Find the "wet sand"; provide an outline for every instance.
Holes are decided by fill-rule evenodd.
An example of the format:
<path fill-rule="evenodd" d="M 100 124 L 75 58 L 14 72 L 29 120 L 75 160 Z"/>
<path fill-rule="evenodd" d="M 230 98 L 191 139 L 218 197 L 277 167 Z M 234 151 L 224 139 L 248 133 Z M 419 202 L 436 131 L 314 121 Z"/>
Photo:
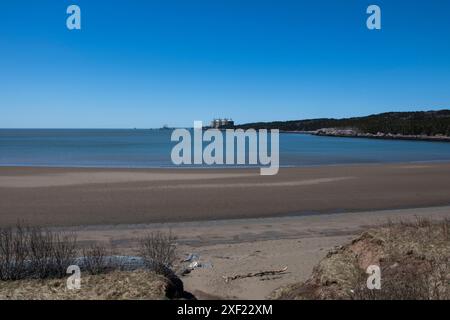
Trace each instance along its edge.
<path fill-rule="evenodd" d="M 13 225 L 20 219 L 34 225 L 59 226 L 132 224 L 268 217 L 277 217 L 294 215 L 440 206 L 450 205 L 450 163 L 435 163 L 431 164 L 400 164 L 310 167 L 306 168 L 281 168 L 277 176 L 259 176 L 259 170 L 247 169 L 101 169 L 0 167 L 0 226 Z"/>

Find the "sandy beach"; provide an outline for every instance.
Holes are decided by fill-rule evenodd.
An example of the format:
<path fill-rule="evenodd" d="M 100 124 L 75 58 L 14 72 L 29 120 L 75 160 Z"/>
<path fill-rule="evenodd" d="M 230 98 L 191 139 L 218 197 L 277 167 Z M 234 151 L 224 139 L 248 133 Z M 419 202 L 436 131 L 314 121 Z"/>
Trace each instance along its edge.
<path fill-rule="evenodd" d="M 18 220 L 24 220 L 31 224 L 47 226 L 75 232 L 80 243 L 84 245 L 99 243 L 112 247 L 118 254 L 137 254 L 137 238 L 155 230 L 171 231 L 176 235 L 180 259 L 194 253 L 209 267 L 196 269 L 182 279 L 187 290 L 200 299 L 220 298 L 231 299 L 263 299 L 280 286 L 306 280 L 310 275 L 314 266 L 334 247 L 347 243 L 370 226 L 380 225 L 390 220 L 412 220 L 419 216 L 435 219 L 450 218 L 450 164 L 442 163 L 404 164 L 283 168 L 277 176 L 269 177 L 260 176 L 257 170 L 219 169 L 196 170 L 116 169 L 35 168 L 0 167 L 0 226 L 14 225 Z M 261 271 L 278 269 L 288 267 L 284 274 L 235 280 L 225 283 L 224 277 Z"/>
<path fill-rule="evenodd" d="M 360 212 L 284 217 L 189 222 L 185 223 L 163 223 L 132 225 L 102 225 L 78 227 L 64 227 L 63 230 L 75 232 L 80 243 L 87 245 L 95 243 L 113 247 L 115 251 L 124 254 L 134 255 L 138 253 L 138 238 L 155 231 L 172 232 L 177 238 L 177 252 L 181 262 L 175 267 L 180 270 L 189 263 L 182 264 L 181 260 L 192 254 L 197 255 L 200 263 L 206 265 L 181 278 L 187 291 L 195 295 L 199 299 L 265 299 L 276 289 L 282 286 L 303 281 L 310 276 L 314 266 L 333 248 L 346 244 L 369 228 L 385 224 L 389 221 L 416 221 L 418 216 L 438 221 L 450 217 L 450 207 L 440 207 Z M 285 273 L 273 276 L 253 277 L 225 282 L 224 277 L 277 269 L 288 268 Z"/>
<path fill-rule="evenodd" d="M 277 176 L 259 176 L 259 170 L 241 169 L 100 169 L 0 167 L 0 226 L 13 225 L 19 220 L 25 220 L 31 224 L 50 226 L 68 226 L 102 224 L 130 224 L 289 216 L 293 215 L 426 207 L 450 205 L 450 164 L 446 163 L 430 164 L 405 164 L 309 167 L 303 168 L 282 168 Z"/>

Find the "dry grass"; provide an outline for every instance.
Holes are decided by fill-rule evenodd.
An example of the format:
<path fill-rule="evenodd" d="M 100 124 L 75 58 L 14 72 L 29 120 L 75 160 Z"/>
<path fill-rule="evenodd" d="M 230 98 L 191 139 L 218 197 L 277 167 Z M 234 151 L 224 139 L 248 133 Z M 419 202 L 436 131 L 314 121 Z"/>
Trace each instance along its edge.
<path fill-rule="evenodd" d="M 183 292 L 180 292 L 178 288 L 166 278 L 153 272 L 141 271 L 128 272 L 122 271 L 116 271 L 105 274 L 81 276 L 81 289 L 77 290 L 68 290 L 66 287 L 66 279 L 29 280 L 9 281 L 0 283 L 0 299 L 25 300 L 31 299 L 36 300 L 104 300 L 129 299 L 145 299 L 152 300 L 159 299 L 178 298 L 183 296 Z"/>
<path fill-rule="evenodd" d="M 140 240 L 140 252 L 145 261 L 148 270 L 130 271 L 123 271 L 121 263 L 111 261 L 111 253 L 104 247 L 97 245 L 92 245 L 81 250 L 82 258 L 76 258 L 77 250 L 76 238 L 71 234 L 52 231 L 43 228 L 29 227 L 19 222 L 18 227 L 0 229 L 0 299 L 153 299 L 176 298 L 194 298 L 184 291 L 182 282 L 171 269 L 176 257 L 174 237 L 170 234 L 166 234 L 159 232 L 151 234 Z M 66 280 L 70 276 L 66 273 L 68 266 L 79 263 L 81 269 L 81 290 L 70 290 L 66 288 Z"/>
<path fill-rule="evenodd" d="M 449 220 L 436 222 L 418 217 L 414 222 L 390 222 L 384 226 L 366 232 L 346 246 L 333 250 L 315 267 L 312 277 L 304 283 L 296 284 L 278 289 L 273 293 L 272 297 L 280 299 L 348 299 L 411 300 L 445 300 L 450 299 L 450 269 L 449 265 L 450 253 Z M 366 284 L 368 276 L 365 271 L 369 265 L 378 265 L 381 270 L 381 290 L 368 290 Z"/>

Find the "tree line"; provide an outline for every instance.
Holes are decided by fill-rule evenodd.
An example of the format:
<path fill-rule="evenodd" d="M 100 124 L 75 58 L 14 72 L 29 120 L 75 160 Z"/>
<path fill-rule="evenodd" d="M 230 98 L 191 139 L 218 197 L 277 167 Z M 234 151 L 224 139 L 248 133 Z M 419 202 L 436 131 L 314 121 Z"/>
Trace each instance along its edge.
<path fill-rule="evenodd" d="M 362 133 L 376 134 L 380 132 L 385 134 L 420 135 L 434 136 L 435 135 L 443 135 L 450 136 L 450 110 L 441 110 L 437 111 L 407 112 L 391 112 L 359 117 L 339 119 L 325 118 L 288 121 L 265 122 L 251 123 L 234 126 L 236 128 L 247 129 L 251 128 L 256 129 L 278 129 L 281 131 L 313 131 L 325 128 L 352 129 Z"/>

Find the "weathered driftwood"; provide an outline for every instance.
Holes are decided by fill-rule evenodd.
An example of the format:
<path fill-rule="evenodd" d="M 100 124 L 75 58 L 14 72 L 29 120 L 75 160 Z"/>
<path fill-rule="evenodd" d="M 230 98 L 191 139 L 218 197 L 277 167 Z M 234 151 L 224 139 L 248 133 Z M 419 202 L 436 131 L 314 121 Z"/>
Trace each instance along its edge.
<path fill-rule="evenodd" d="M 251 277 L 260 277 L 264 276 L 271 275 L 281 274 L 287 271 L 287 269 L 289 268 L 285 267 L 284 268 L 276 270 L 270 270 L 253 273 L 241 274 L 236 275 L 232 276 L 223 276 L 223 277 L 225 280 L 225 282 L 228 282 L 233 280 Z"/>

